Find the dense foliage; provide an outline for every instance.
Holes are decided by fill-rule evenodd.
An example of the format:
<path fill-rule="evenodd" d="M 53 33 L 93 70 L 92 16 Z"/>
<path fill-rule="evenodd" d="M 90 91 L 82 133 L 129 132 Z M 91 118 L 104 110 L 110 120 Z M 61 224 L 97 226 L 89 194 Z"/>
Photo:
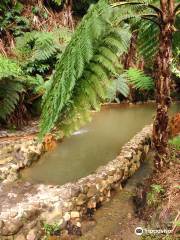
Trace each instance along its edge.
<path fill-rule="evenodd" d="M 101 105 L 99 100 L 105 98 L 105 93 L 110 74 L 116 74 L 118 66 L 118 56 L 127 50 L 130 38 L 129 30 L 125 27 L 121 28 L 115 25 L 112 29 L 113 19 L 116 22 L 112 11 L 109 5 L 104 1 L 99 1 L 99 3 L 92 8 L 90 10 L 83 20 L 73 36 L 71 41 L 57 66 L 51 87 L 46 96 L 44 103 L 41 124 L 42 129 L 41 136 L 50 131 L 54 126 L 57 121 L 61 121 L 61 130 L 62 128 L 67 135 L 79 127 L 79 123 L 90 117 L 90 111 L 91 107 L 96 109 Z"/>
<path fill-rule="evenodd" d="M 90 112 L 91 108 L 98 109 L 100 102 L 107 98 L 107 94 L 109 87 L 106 81 L 112 77 L 118 79 L 119 73 L 123 71 L 120 63 L 119 58 L 124 52 L 128 50 L 131 35 L 130 30 L 125 20 L 136 17 L 135 25 L 138 23 L 140 14 L 145 13 L 146 9 L 126 6 L 122 7 L 122 10 L 118 10 L 110 6 L 107 1 L 102 0 L 92 7 L 88 13 L 81 22 L 74 35 L 64 54 L 57 65 L 55 74 L 50 88 L 45 98 L 43 106 L 43 112 L 41 118 L 41 136 L 50 131 L 57 123 L 59 129 L 63 130 L 63 133 L 67 135 L 79 127 L 82 123 L 90 118 Z M 149 82 L 150 78 L 145 77 L 140 71 L 129 70 L 126 74 L 127 79 L 141 89 L 143 84 L 145 89 L 154 87 L 152 81 Z M 150 35 L 150 44 L 154 38 L 154 33 L 151 29 L 151 25 L 147 25 L 145 34 L 139 34 L 139 49 L 144 48 L 143 39 Z M 126 97 L 128 93 L 127 86 L 124 84 L 122 87 L 122 92 Z M 141 55 L 144 51 L 139 51 Z M 118 85 L 115 82 L 115 87 Z M 146 26 L 140 26 L 144 28 Z M 152 51 L 152 47 L 149 49 Z"/>
<path fill-rule="evenodd" d="M 18 87 L 15 91 L 15 98 L 7 109 L 1 111 L 1 118 L 6 119 L 13 111 L 18 104 L 19 99 L 22 94 L 26 96 L 23 101 L 30 103 L 33 106 L 35 100 L 44 98 L 43 105 L 43 111 L 41 119 L 41 137 L 56 127 L 61 130 L 67 135 L 76 129 L 80 127 L 82 123 L 90 119 L 90 109 L 99 109 L 101 102 L 108 101 L 119 101 L 119 94 L 125 98 L 129 98 L 132 90 L 136 89 L 143 94 L 154 91 L 153 69 L 154 59 L 158 50 L 158 43 L 159 27 L 154 19 L 157 9 L 149 7 L 149 2 L 157 6 L 160 1 L 139 1 L 140 6 L 136 2 L 132 5 L 125 4 L 119 7 L 115 6 L 120 2 L 101 0 L 96 4 L 91 6 L 88 12 L 78 26 L 72 37 L 72 31 L 62 27 L 53 27 L 54 16 L 62 11 L 67 11 L 67 6 L 72 3 L 71 11 L 80 16 L 83 15 L 91 4 L 97 2 L 96 0 L 89 0 L 67 1 L 55 0 L 39 1 L 33 0 L 34 5 L 28 5 L 29 13 L 25 11 L 26 6 L 24 1 L 13 1 L 9 0 L 0 2 L 1 21 L 0 30 L 0 51 L 5 57 L 9 56 L 10 59 L 1 56 L 2 66 L 5 65 L 15 64 L 21 71 L 21 76 L 11 76 L 11 71 L 5 79 L 2 75 L 0 89 L 4 93 L 1 97 L 1 105 L 5 105 L 9 100 L 5 92 L 3 83 L 14 84 Z M 173 43 L 173 51 L 176 56 L 172 62 L 172 71 L 175 77 L 175 81 L 178 82 L 179 76 L 179 69 L 178 65 L 179 59 L 178 45 L 179 43 L 177 33 L 174 33 L 175 37 Z M 137 34 L 133 59 L 125 71 L 123 64 L 124 53 L 130 54 L 129 50 L 132 32 Z M 139 68 L 139 62 L 144 63 Z M 51 22 L 49 19 L 53 16 Z M 26 15 L 30 14 L 31 18 Z"/>
<path fill-rule="evenodd" d="M 32 99 L 36 99 L 44 94 L 50 83 L 51 76 L 55 67 L 55 64 L 61 56 L 65 48 L 71 37 L 71 33 L 68 29 L 62 28 L 52 32 L 40 32 L 36 31 L 24 33 L 22 36 L 17 38 L 14 52 L 16 55 L 15 59 L 11 60 L 6 57 L 0 56 L 1 65 L 0 68 L 0 79 L 1 105 L 0 118 L 5 119 L 11 114 L 12 114 L 18 104 L 21 93 L 24 92 L 27 97 L 26 99 L 28 103 L 30 98 L 32 100 L 31 95 L 35 95 Z M 28 92 L 33 93 L 29 96 Z"/>
<path fill-rule="evenodd" d="M 19 98 L 19 94 L 23 92 L 25 90 L 24 88 L 24 84 L 25 76 L 20 66 L 15 62 L 4 57 L 0 55 L 0 119 L 6 119 L 6 116 L 11 114 L 15 108 L 15 107 L 18 102 Z"/>

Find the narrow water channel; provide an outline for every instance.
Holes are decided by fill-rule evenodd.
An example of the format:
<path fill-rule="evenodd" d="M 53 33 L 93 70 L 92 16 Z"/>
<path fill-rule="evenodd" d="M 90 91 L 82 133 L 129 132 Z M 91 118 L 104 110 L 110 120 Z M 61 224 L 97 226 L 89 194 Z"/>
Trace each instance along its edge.
<path fill-rule="evenodd" d="M 59 144 L 53 152 L 49 152 L 43 155 L 40 160 L 29 168 L 22 170 L 21 174 L 23 179 L 35 183 L 56 184 L 60 185 L 72 181 L 74 181 L 91 173 L 97 169 L 97 167 L 105 164 L 116 157 L 120 151 L 122 146 L 147 124 L 149 124 L 153 121 L 154 109 L 153 104 L 124 105 L 117 107 L 107 108 L 94 115 L 92 122 L 79 131 L 75 132 L 71 137 L 64 139 L 62 143 Z M 172 108 L 173 112 L 180 110 L 180 106 L 176 104 Z"/>
<path fill-rule="evenodd" d="M 146 177 L 147 179 L 151 174 L 153 165 L 151 159 L 153 154 L 149 154 L 139 170 L 128 180 L 126 186 L 121 190 L 117 190 L 116 193 L 109 202 L 105 203 L 101 209 L 100 207 L 96 213 L 95 211 L 94 221 L 84 221 L 82 224 L 83 237 L 77 238 L 79 240 L 137 240 L 141 238 L 135 234 L 136 227 L 143 227 L 143 222 L 135 216 L 135 211 L 132 198 L 133 194 L 135 191 L 137 184 L 142 183 Z"/>

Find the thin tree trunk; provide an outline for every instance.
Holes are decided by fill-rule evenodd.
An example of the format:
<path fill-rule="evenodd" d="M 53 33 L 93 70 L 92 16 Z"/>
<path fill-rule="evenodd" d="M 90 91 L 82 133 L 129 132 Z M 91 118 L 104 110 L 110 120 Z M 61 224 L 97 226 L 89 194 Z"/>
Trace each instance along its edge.
<path fill-rule="evenodd" d="M 72 0 L 66 0 L 64 10 L 65 8 L 65 15 L 64 24 L 65 26 L 69 26 L 73 31 L 74 29 L 74 24 L 72 14 L 72 10 L 73 4 Z"/>
<path fill-rule="evenodd" d="M 155 168 L 160 169 L 166 162 L 166 158 L 167 160 L 169 155 L 168 146 L 168 120 L 169 122 L 168 111 L 171 103 L 170 90 L 171 76 L 170 69 L 170 65 L 172 54 L 172 38 L 174 21 L 175 17 L 173 13 L 174 7 L 174 0 L 160 0 L 161 4 L 162 16 L 160 19 L 162 24 L 161 23 L 161 28 L 159 38 L 160 44 L 155 65 L 156 94 L 156 98 L 157 110 L 153 128 L 153 141 L 156 152 L 155 159 Z"/>
<path fill-rule="evenodd" d="M 127 69 L 131 68 L 132 67 L 136 67 L 136 51 L 137 53 L 136 49 L 138 33 L 137 32 L 133 32 L 131 38 L 129 49 L 129 50 L 124 56 L 124 68 Z M 130 88 L 130 92 L 128 98 L 130 101 L 131 102 L 135 101 L 135 97 L 136 91 L 130 83 L 129 88 Z"/>

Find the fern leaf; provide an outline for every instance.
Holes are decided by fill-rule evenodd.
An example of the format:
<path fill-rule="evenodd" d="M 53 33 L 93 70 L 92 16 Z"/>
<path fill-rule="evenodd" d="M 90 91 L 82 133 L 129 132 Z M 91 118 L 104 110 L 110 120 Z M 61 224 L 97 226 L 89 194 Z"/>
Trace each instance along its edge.
<path fill-rule="evenodd" d="M 131 68 L 130 69 L 126 71 L 126 75 L 127 79 L 129 82 L 129 83 L 133 84 L 135 88 L 145 90 L 153 90 L 154 88 L 154 82 L 152 78 L 144 74 L 143 71 L 139 70 L 140 69 Z"/>
<path fill-rule="evenodd" d="M 109 80 L 112 75 L 116 75 L 118 70 L 118 58 L 123 52 L 127 50 L 131 35 L 128 28 L 121 28 L 122 32 L 119 33 L 120 29 L 112 22 L 114 11 L 108 4 L 106 0 L 100 0 L 96 5 L 92 6 L 75 32 L 70 42 L 61 58 L 57 64 L 56 69 L 51 86 L 44 99 L 42 116 L 41 117 L 41 130 L 40 137 L 42 137 L 55 126 L 68 134 L 81 125 L 84 120 L 90 120 L 89 113 L 92 108 L 99 110 L 101 101 L 106 97 L 107 88 L 109 84 Z M 121 15 L 121 19 L 125 20 L 126 15 L 124 19 Z"/>

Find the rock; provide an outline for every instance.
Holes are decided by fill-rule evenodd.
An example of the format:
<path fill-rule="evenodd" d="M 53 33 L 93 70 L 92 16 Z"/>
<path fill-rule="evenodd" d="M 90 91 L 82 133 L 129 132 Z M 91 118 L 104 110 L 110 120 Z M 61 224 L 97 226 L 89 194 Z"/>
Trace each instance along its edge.
<path fill-rule="evenodd" d="M 82 188 L 82 192 L 85 194 L 87 194 L 88 190 L 89 189 L 87 185 L 83 185 Z"/>
<path fill-rule="evenodd" d="M 107 197 L 110 198 L 111 197 L 111 193 L 110 189 L 107 193 Z"/>
<path fill-rule="evenodd" d="M 77 227 L 81 228 L 81 224 L 82 223 L 78 222 L 76 224 Z"/>
<path fill-rule="evenodd" d="M 3 226 L 2 231 L 2 235 L 13 235 L 17 233 L 23 225 L 23 223 L 19 220 L 18 219 L 10 222 L 5 222 L 7 223 Z"/>
<path fill-rule="evenodd" d="M 109 176 L 107 180 L 108 183 L 111 184 L 114 182 L 114 177 L 113 176 Z"/>
<path fill-rule="evenodd" d="M 66 226 L 67 222 L 62 218 L 61 218 L 58 223 L 58 224 L 60 228 L 60 229 L 64 229 Z"/>
<path fill-rule="evenodd" d="M 12 211 L 10 214 L 11 219 L 12 218 L 15 218 L 18 214 L 18 212 L 16 211 Z"/>
<path fill-rule="evenodd" d="M 17 180 L 18 179 L 18 175 L 15 173 L 13 174 L 9 174 L 6 180 L 6 182 L 13 182 Z"/>
<path fill-rule="evenodd" d="M 38 234 L 39 236 L 37 229 L 35 228 L 31 230 L 30 230 L 26 238 L 28 240 L 38 240 L 38 236 L 39 238 Z"/>
<path fill-rule="evenodd" d="M 20 234 L 16 236 L 15 239 L 16 240 L 26 240 L 25 236 L 22 234 Z"/>
<path fill-rule="evenodd" d="M 72 202 L 64 202 L 64 206 L 66 209 L 66 211 L 71 211 L 73 209 L 73 205 Z"/>
<path fill-rule="evenodd" d="M 35 221 L 32 221 L 27 224 L 26 224 L 24 229 L 28 231 L 35 227 L 37 224 L 37 220 L 33 220 Z"/>
<path fill-rule="evenodd" d="M 80 213 L 77 211 L 72 211 L 70 215 L 72 219 L 75 218 L 79 218 L 80 217 Z"/>
<path fill-rule="evenodd" d="M 66 212 L 64 216 L 65 217 L 63 217 L 66 222 L 70 220 L 71 216 L 70 216 L 69 212 Z"/>
<path fill-rule="evenodd" d="M 98 192 L 96 186 L 94 185 L 92 185 L 89 189 L 87 193 L 87 197 L 89 198 L 95 196 L 97 193 Z"/>
<path fill-rule="evenodd" d="M 144 147 L 144 151 L 146 155 L 147 154 L 149 150 L 149 145 L 145 145 Z"/>
<path fill-rule="evenodd" d="M 96 201 L 93 197 L 92 199 L 90 199 L 87 205 L 88 208 L 91 209 L 95 209 L 96 207 Z"/>
<path fill-rule="evenodd" d="M 62 210 L 55 210 L 51 212 L 46 212 L 41 215 L 41 219 L 44 221 L 45 221 L 49 224 L 53 224 L 54 222 L 58 222 L 59 220 L 60 218 L 61 220 L 63 213 L 62 215 Z"/>
<path fill-rule="evenodd" d="M 76 204 L 79 206 L 84 204 L 86 202 L 86 198 L 87 198 L 85 194 L 81 194 L 77 197 L 76 202 Z"/>

